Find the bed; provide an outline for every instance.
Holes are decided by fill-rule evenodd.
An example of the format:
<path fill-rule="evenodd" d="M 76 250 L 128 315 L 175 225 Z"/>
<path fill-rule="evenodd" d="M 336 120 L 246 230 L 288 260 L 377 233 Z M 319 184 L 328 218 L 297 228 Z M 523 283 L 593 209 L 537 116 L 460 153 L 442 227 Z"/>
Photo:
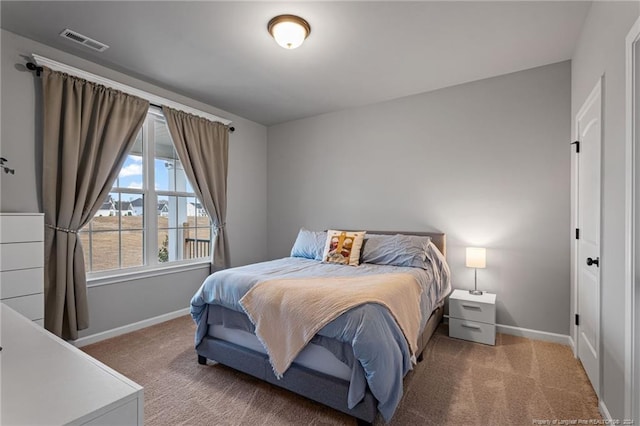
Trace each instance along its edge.
<path fill-rule="evenodd" d="M 199 364 L 206 364 L 208 359 L 236 369 L 355 417 L 359 424 L 372 424 L 379 411 L 385 420 L 390 420 L 402 396 L 402 380 L 417 360 L 421 361 L 424 348 L 442 318 L 444 299 L 451 290 L 449 272 L 445 259 L 446 251 L 446 239 L 443 233 L 367 231 L 367 240 L 405 236 L 429 240 L 424 267 L 410 267 L 403 264 L 382 264 L 364 263 L 356 267 L 323 263 L 317 258 L 292 257 L 219 271 L 208 277 L 191 301 L 191 313 L 197 325 L 195 344 Z M 320 277 L 327 281 L 335 279 L 373 281 L 378 278 L 390 277 L 412 277 L 420 288 L 419 298 L 420 322 L 415 338 L 410 339 L 393 311 L 378 303 L 366 303 L 355 306 L 324 325 L 297 355 L 284 371 L 277 368 L 272 347 L 270 352 L 261 327 L 256 333 L 256 325 L 261 326 L 246 305 L 246 299 L 257 284 L 272 284 L 274 276 L 290 283 L 299 281 L 308 283 Z"/>

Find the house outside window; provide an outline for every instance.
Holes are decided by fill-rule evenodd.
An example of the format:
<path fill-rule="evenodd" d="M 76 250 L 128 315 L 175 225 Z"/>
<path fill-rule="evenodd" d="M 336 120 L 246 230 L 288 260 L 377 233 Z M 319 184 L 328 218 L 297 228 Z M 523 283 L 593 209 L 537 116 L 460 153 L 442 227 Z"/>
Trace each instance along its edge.
<path fill-rule="evenodd" d="M 144 123 L 111 191 L 92 220 L 79 233 L 84 250 L 86 271 L 95 277 L 125 269 L 133 271 L 173 264 L 207 261 L 211 255 L 213 233 L 210 218 L 195 195 L 176 152 L 163 116 L 160 111 L 154 109 L 149 112 Z"/>

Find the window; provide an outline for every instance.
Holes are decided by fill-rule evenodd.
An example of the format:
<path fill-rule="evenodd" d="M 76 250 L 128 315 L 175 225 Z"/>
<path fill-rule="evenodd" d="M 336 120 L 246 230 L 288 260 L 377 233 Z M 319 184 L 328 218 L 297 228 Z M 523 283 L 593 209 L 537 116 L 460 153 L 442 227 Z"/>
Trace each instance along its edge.
<path fill-rule="evenodd" d="M 210 258 L 212 231 L 212 224 L 200 201 L 195 195 L 176 152 L 163 116 L 159 110 L 150 110 L 145 121 L 109 195 L 93 218 L 79 233 L 84 249 L 86 271 L 94 273 L 125 268 L 144 268 L 172 262 L 201 260 Z"/>

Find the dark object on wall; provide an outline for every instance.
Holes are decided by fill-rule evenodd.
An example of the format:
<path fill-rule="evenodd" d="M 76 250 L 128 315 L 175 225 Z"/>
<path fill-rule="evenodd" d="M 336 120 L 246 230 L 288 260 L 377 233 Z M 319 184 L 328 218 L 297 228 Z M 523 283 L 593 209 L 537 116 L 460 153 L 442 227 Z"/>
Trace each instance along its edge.
<path fill-rule="evenodd" d="M 28 62 L 26 65 L 27 69 L 31 70 L 36 72 L 36 76 L 38 76 L 39 77 L 41 72 L 43 71 L 43 68 L 38 66 L 35 64 L 31 62 Z"/>
<path fill-rule="evenodd" d="M 0 157 L 0 166 L 4 171 L 5 173 L 14 175 L 15 173 L 15 169 L 12 169 L 5 165 L 8 161 L 6 158 L 2 157 Z"/>

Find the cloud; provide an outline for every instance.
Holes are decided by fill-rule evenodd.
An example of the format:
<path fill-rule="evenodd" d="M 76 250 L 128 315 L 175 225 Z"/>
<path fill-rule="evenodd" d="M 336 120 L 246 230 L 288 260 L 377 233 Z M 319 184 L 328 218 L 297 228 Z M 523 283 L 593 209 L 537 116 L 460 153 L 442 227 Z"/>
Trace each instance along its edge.
<path fill-rule="evenodd" d="M 127 187 L 127 188 L 134 189 L 142 189 L 143 187 L 143 186 L 142 182 L 131 182 Z"/>
<path fill-rule="evenodd" d="M 120 179 L 121 178 L 129 176 L 137 176 L 142 175 L 142 164 L 140 164 L 135 163 L 129 165 L 122 168 L 119 174 Z"/>
<path fill-rule="evenodd" d="M 130 154 L 128 157 L 131 160 L 137 163 L 142 163 L 142 156 L 139 156 Z"/>

